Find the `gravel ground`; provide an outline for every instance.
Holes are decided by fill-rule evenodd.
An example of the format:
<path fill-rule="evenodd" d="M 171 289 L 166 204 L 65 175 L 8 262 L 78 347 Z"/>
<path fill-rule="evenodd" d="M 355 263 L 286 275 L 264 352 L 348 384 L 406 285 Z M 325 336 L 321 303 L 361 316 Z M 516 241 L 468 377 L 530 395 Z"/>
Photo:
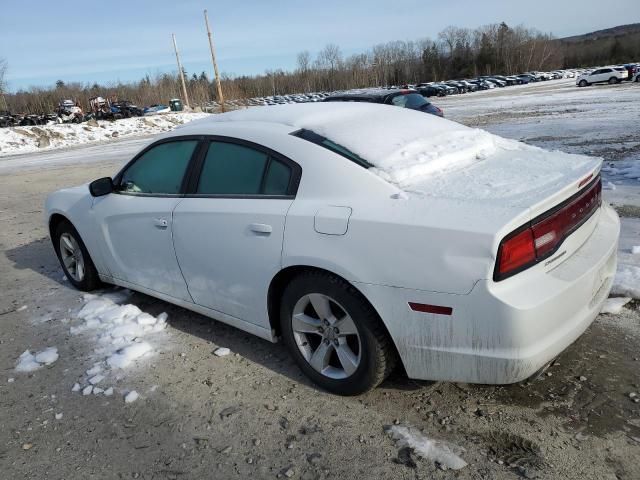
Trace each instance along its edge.
<path fill-rule="evenodd" d="M 128 300 L 153 316 L 167 311 L 169 326 L 157 346 L 158 353 L 115 381 L 115 395 L 83 395 L 70 389 L 91 366 L 90 355 L 93 345 L 85 337 L 70 335 L 69 320 L 82 304 L 82 295 L 64 281 L 43 225 L 42 206 L 47 192 L 113 173 L 124 160 L 112 152 L 102 160 L 94 150 L 92 163 L 41 166 L 37 154 L 23 158 L 37 168 L 0 170 L 0 246 L 4 254 L 0 256 L 0 463 L 3 478 L 95 479 L 126 478 L 160 479 L 241 478 L 285 478 L 512 479 L 517 478 L 640 479 L 640 403 L 633 401 L 640 396 L 640 303 L 630 303 L 619 316 L 603 315 L 535 381 L 502 387 L 410 381 L 399 370 L 377 390 L 356 398 L 342 398 L 319 391 L 302 376 L 281 344 L 271 344 L 207 318 L 137 293 Z M 457 472 L 420 458 L 395 444 L 383 429 L 392 424 L 411 425 L 430 437 L 446 441 L 465 449 L 461 456 L 469 464 Z M 15 372 L 16 359 L 27 349 L 38 350 L 56 345 L 60 358 L 54 363 L 32 373 Z M 539 87 L 539 109 L 518 117 L 523 137 L 534 136 L 527 129 L 540 118 L 552 84 Z M 486 99 L 525 95 L 533 103 L 533 89 L 515 88 L 489 94 Z M 468 97 L 475 110 L 460 117 L 481 116 L 480 95 Z M 463 111 L 464 97 L 449 100 L 447 111 Z M 141 395 L 137 401 L 125 404 L 123 395 L 132 388 Z M 218 357 L 213 352 L 219 346 L 230 348 L 231 355 Z M 74 149 L 68 156 L 81 158 L 84 149 Z M 619 127 L 620 137 L 629 135 L 629 129 Z M 557 83 L 558 92 L 564 91 L 566 82 Z"/>

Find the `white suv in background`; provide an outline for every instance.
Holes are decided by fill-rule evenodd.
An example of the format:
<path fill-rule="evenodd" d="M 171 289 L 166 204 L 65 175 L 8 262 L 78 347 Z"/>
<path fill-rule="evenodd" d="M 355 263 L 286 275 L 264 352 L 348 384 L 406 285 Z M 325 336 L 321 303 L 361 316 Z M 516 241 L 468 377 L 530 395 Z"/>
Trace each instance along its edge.
<path fill-rule="evenodd" d="M 576 80 L 576 85 L 582 87 L 588 86 L 597 83 L 607 83 L 611 84 L 618 83 L 627 78 L 628 74 L 627 70 L 622 67 L 605 67 L 594 70 L 594 71 L 585 73 L 579 76 Z"/>

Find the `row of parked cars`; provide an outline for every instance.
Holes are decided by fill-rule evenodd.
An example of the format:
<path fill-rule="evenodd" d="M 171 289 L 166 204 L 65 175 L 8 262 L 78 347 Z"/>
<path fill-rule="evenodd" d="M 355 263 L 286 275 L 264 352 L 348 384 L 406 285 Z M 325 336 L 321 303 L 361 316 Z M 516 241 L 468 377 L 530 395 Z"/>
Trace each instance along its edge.
<path fill-rule="evenodd" d="M 625 65 L 610 66 L 602 67 L 598 67 L 584 72 L 576 78 L 576 85 L 580 87 L 584 87 L 600 83 L 605 83 L 614 84 L 626 81 L 640 82 L 640 64 L 627 64 Z"/>
<path fill-rule="evenodd" d="M 55 111 L 51 113 L 33 114 L 13 114 L 8 111 L 0 111 L 0 127 L 31 126 L 58 123 L 81 123 L 91 119 L 102 120 L 117 120 L 125 118 L 144 116 L 183 110 L 182 100 L 178 99 L 171 99 L 169 105 L 157 104 L 142 108 L 127 100 L 107 99 L 100 97 L 92 97 L 89 102 L 89 107 L 87 113 L 82 109 L 79 102 L 68 99 L 61 100 Z"/>
<path fill-rule="evenodd" d="M 583 70 L 558 70 L 550 72 L 529 72 L 511 76 L 498 75 L 482 76 L 473 79 L 451 80 L 440 82 L 431 82 L 415 84 L 392 85 L 378 88 L 387 90 L 410 89 L 418 91 L 423 97 L 443 97 L 449 95 L 466 93 L 505 87 L 515 85 L 519 85 L 564 78 L 573 78 Z M 239 102 L 237 107 L 250 106 L 266 106 L 283 104 L 317 102 L 323 101 L 329 97 L 345 93 L 344 91 L 332 92 L 321 91 L 317 92 L 249 98 L 246 102 Z M 214 102 L 212 102 L 214 107 L 219 106 Z M 370 92 L 377 89 L 366 89 Z"/>

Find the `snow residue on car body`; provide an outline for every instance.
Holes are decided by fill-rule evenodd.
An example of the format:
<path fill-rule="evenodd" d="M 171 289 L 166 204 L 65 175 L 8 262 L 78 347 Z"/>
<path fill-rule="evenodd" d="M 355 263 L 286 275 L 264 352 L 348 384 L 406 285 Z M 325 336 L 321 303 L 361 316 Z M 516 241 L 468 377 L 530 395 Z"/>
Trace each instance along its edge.
<path fill-rule="evenodd" d="M 521 198 L 534 193 L 534 202 L 556 192 L 571 182 L 598 172 L 601 162 L 599 158 L 548 151 L 417 111 L 387 105 L 331 102 L 252 108 L 213 116 L 199 123 L 233 121 L 279 123 L 292 127 L 292 132 L 298 129 L 308 129 L 348 149 L 374 166 L 372 171 L 388 181 L 407 191 L 446 198 L 502 201 L 506 199 L 528 203 Z"/>
<path fill-rule="evenodd" d="M 57 124 L 52 122 L 50 125 L 13 127 L 0 129 L 0 157 L 9 155 L 39 151 L 50 150 L 78 145 L 109 141 L 119 138 L 125 138 L 155 134 L 171 130 L 177 126 L 188 122 L 206 117 L 210 115 L 205 113 L 171 113 L 150 117 L 136 117 L 111 121 L 101 120 L 94 122 L 86 122 L 79 124 Z"/>
<path fill-rule="evenodd" d="M 386 428 L 387 433 L 395 440 L 398 448 L 410 448 L 417 455 L 427 460 L 436 462 L 445 467 L 456 470 L 463 468 L 468 464 L 459 456 L 465 451 L 462 447 L 446 442 L 429 438 L 413 427 L 398 425 L 394 425 Z"/>

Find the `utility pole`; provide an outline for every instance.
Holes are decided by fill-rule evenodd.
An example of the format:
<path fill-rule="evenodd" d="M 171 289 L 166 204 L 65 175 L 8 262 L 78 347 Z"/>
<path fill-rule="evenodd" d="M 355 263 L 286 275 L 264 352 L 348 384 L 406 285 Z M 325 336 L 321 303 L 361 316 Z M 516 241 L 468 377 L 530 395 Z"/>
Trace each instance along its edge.
<path fill-rule="evenodd" d="M 176 56 L 177 64 L 182 86 L 183 94 L 185 98 L 185 103 L 188 108 L 191 108 L 185 82 L 183 69 L 181 64 L 179 55 L 177 47 L 175 34 L 172 34 L 173 43 Z"/>
<path fill-rule="evenodd" d="M 215 50 L 209 23 L 207 11 L 205 8 L 204 13 L 211 54 L 215 77 L 217 96 L 220 103 L 222 112 L 225 112 L 225 104 L 221 86 L 217 64 L 215 54 Z"/>

